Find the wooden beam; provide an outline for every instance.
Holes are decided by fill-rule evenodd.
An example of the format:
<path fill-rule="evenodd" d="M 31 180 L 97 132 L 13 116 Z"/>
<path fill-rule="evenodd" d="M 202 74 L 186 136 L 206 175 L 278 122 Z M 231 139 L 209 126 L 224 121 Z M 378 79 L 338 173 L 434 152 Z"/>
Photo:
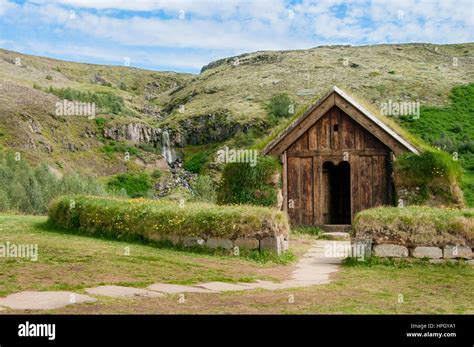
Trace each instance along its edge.
<path fill-rule="evenodd" d="M 363 150 L 351 149 L 341 149 L 339 150 L 300 150 L 289 153 L 288 156 L 295 157 L 301 157 L 320 156 L 322 157 L 327 156 L 343 156 L 347 153 L 349 156 L 353 155 L 363 156 L 384 155 L 388 155 L 388 149 L 387 151 L 376 149 L 367 149 Z"/>
<path fill-rule="evenodd" d="M 335 93 L 335 105 L 352 118 L 359 124 L 378 139 L 392 150 L 397 155 L 406 151 L 406 150 L 403 146 L 399 144 L 397 140 L 387 133 L 365 115 L 339 95 Z"/>
<path fill-rule="evenodd" d="M 279 155 L 295 142 L 302 135 L 324 115 L 333 106 L 335 101 L 334 98 L 335 94 L 333 92 L 316 108 L 312 110 L 310 114 L 284 136 L 279 143 L 270 150 L 268 154 L 275 155 Z"/>

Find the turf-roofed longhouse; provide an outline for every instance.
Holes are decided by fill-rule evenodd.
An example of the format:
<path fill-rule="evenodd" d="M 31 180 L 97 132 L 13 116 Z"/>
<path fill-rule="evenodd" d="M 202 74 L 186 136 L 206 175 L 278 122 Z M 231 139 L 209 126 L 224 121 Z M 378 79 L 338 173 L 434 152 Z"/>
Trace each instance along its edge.
<path fill-rule="evenodd" d="M 394 190 L 391 175 L 391 163 L 397 155 L 407 151 L 418 153 L 418 149 L 397 133 L 381 120 L 358 103 L 346 93 L 335 86 L 330 92 L 310 108 L 264 149 L 264 153 L 280 157 L 283 165 L 283 191 L 284 201 L 283 208 L 287 211 L 293 225 L 350 225 L 356 213 L 362 210 L 381 205 L 390 205 L 394 203 Z"/>

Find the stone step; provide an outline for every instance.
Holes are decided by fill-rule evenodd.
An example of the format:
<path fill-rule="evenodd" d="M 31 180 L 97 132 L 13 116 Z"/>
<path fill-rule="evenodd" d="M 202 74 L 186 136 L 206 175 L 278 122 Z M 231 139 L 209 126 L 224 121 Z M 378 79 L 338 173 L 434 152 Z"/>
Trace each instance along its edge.
<path fill-rule="evenodd" d="M 351 238 L 349 233 L 345 232 L 326 232 L 321 234 L 321 237 L 327 240 L 340 241 L 350 241 Z"/>

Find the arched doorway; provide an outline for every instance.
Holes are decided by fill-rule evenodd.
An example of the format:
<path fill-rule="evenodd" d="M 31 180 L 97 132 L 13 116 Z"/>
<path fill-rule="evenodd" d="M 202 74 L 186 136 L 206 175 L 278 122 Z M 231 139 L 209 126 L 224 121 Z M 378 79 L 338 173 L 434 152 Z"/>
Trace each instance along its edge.
<path fill-rule="evenodd" d="M 323 164 L 323 208 L 323 214 L 324 224 L 351 224 L 351 194 L 350 171 L 350 163 L 343 161 L 336 165 L 332 162 L 328 161 Z"/>

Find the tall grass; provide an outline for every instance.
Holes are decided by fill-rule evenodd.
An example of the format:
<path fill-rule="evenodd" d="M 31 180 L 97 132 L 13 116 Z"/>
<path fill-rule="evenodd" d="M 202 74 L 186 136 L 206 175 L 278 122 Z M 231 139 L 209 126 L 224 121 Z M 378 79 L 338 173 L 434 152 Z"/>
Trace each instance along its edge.
<path fill-rule="evenodd" d="M 166 200 L 128 199 L 109 198 L 77 195 L 75 196 L 64 196 L 55 200 L 51 203 L 48 215 L 50 222 L 59 227 L 75 230 L 88 234 L 107 236 L 120 239 L 135 238 L 149 240 L 155 240 L 165 235 L 181 236 L 218 237 L 232 238 L 243 237 L 253 237 L 260 235 L 287 234 L 289 227 L 287 218 L 283 212 L 269 208 L 245 205 L 235 206 L 218 206 L 213 204 L 188 202 L 184 205 Z"/>
<path fill-rule="evenodd" d="M 61 178 L 56 177 L 51 173 L 46 164 L 42 164 L 35 168 L 31 167 L 25 159 L 16 157 L 14 153 L 10 152 L 0 152 L 0 211 L 14 211 L 31 214 L 45 214 L 49 203 L 53 199 L 61 195 L 68 194 L 79 194 L 104 195 L 105 192 L 102 186 L 89 177 L 82 176 L 76 173 L 66 175 Z"/>
<path fill-rule="evenodd" d="M 421 206 L 412 206 L 404 208 L 388 207 L 379 207 L 366 210 L 358 213 L 353 224 L 354 233 L 358 237 L 368 237 L 373 239 L 377 243 L 389 243 L 394 242 L 411 246 L 440 246 L 448 244 L 454 245 L 463 244 L 474 245 L 474 209 L 433 208 Z"/>

